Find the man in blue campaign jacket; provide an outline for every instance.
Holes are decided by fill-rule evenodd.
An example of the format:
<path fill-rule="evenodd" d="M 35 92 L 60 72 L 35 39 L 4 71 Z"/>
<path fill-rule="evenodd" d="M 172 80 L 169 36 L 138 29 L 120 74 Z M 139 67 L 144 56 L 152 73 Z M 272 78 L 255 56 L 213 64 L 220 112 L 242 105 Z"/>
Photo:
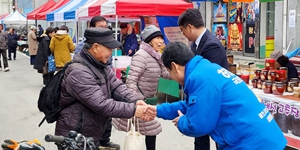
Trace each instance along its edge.
<path fill-rule="evenodd" d="M 186 100 L 172 103 L 166 103 L 156 106 L 152 106 L 150 110 L 156 111 L 157 117 L 173 121 L 178 128 L 180 132 L 188 136 L 197 137 L 208 134 L 219 144 L 219 150 L 283 150 L 288 142 L 268 110 L 241 79 L 227 70 L 216 64 L 212 63 L 200 56 L 194 56 L 193 52 L 184 44 L 179 42 L 174 43 L 169 43 L 164 50 L 162 56 L 163 63 L 169 72 L 171 77 L 183 86 L 186 94 Z"/>

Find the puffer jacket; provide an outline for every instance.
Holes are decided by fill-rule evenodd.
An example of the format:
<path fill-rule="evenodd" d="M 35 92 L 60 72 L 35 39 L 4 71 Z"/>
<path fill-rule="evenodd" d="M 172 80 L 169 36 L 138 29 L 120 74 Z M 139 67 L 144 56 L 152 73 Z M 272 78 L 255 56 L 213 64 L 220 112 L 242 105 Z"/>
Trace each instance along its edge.
<path fill-rule="evenodd" d="M 45 64 L 48 59 L 48 57 L 51 53 L 50 49 L 49 47 L 51 38 L 47 35 L 46 34 L 42 34 L 41 37 L 38 47 L 38 49 L 35 62 L 34 67 L 34 69 L 37 69 L 38 71 L 42 71 Z"/>
<path fill-rule="evenodd" d="M 128 103 L 129 101 L 135 102 L 138 100 L 131 90 L 127 89 L 126 85 L 115 76 L 108 64 L 103 64 L 98 61 L 85 49 L 84 49 L 73 59 L 79 61 L 84 62 L 91 67 L 95 67 L 94 71 L 97 70 L 96 74 L 100 74 L 100 85 L 98 85 L 93 73 L 90 69 L 78 63 L 71 64 L 66 70 L 61 86 L 61 96 L 58 104 L 62 107 L 66 106 L 75 100 L 78 102 L 62 110 L 56 123 L 55 134 L 60 135 L 67 136 L 70 130 L 75 130 L 87 137 L 93 137 L 95 141 L 99 141 L 99 139 L 105 130 L 108 118 L 113 117 L 129 118 L 133 117 L 136 109 L 135 103 Z"/>
<path fill-rule="evenodd" d="M 71 57 L 70 53 L 74 53 L 73 52 L 75 48 L 74 44 L 71 38 L 66 31 L 60 30 L 58 30 L 57 34 L 54 35 L 51 40 L 50 45 L 50 49 L 54 54 L 55 61 L 56 65 L 56 67 L 63 67 L 67 62 L 71 61 Z"/>
<path fill-rule="evenodd" d="M 131 62 L 130 69 L 126 82 L 127 87 L 131 89 L 138 94 L 140 99 L 150 98 L 156 96 L 157 92 L 159 78 L 161 77 L 169 79 L 169 74 L 163 64 L 161 58 L 161 54 L 155 51 L 152 46 L 147 43 L 141 42 L 140 48 L 132 58 Z M 140 119 L 139 120 L 140 133 L 144 135 L 155 135 L 159 134 L 162 130 L 161 124 L 158 121 L 154 120 L 146 122 Z M 113 125 L 119 130 L 126 131 L 127 125 L 127 119 L 119 119 L 113 118 Z M 142 94 L 137 87 L 137 84 L 143 93 Z"/>
<path fill-rule="evenodd" d="M 7 48 L 7 43 L 8 37 L 7 33 L 3 30 L 1 31 L 0 29 L 0 49 L 2 50 L 6 50 Z"/>

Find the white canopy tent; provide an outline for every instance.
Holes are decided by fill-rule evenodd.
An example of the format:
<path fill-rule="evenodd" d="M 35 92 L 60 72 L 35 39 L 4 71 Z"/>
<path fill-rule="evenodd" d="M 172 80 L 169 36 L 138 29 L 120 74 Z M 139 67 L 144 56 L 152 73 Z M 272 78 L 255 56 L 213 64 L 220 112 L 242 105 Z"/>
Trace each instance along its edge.
<path fill-rule="evenodd" d="M 35 24 L 35 21 L 33 20 L 27 20 L 26 16 L 22 15 L 19 11 L 16 11 L 12 13 L 7 16 L 8 17 L 3 18 L 3 23 L 8 24 L 28 24 L 26 23 L 31 24 Z"/>

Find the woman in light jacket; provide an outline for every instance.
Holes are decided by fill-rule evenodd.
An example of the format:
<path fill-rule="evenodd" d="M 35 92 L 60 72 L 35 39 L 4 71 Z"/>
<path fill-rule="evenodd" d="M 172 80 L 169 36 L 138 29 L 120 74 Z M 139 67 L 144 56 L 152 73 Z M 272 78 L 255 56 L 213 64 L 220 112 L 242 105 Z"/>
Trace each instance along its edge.
<path fill-rule="evenodd" d="M 140 48 L 132 58 L 130 69 L 126 82 L 127 87 L 131 89 L 142 99 L 154 97 L 157 95 L 158 82 L 160 77 L 166 78 L 170 79 L 169 74 L 163 64 L 161 57 L 160 51 L 164 44 L 163 35 L 159 29 L 155 25 L 150 25 L 142 31 L 141 35 L 144 40 L 141 44 Z M 147 150 L 155 150 L 156 141 L 156 137 L 162 130 L 161 125 L 158 121 L 154 120 L 149 122 L 145 122 L 139 119 L 140 130 L 141 134 L 146 135 L 146 144 Z M 113 124 L 117 129 L 125 131 L 127 125 L 127 121 L 120 119 L 114 119 Z"/>

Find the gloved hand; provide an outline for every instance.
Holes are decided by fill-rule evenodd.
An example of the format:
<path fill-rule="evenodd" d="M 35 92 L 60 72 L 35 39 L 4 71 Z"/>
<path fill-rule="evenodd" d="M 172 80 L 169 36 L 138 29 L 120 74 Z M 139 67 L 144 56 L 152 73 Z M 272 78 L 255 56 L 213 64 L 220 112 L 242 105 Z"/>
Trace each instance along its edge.
<path fill-rule="evenodd" d="M 14 140 L 7 139 L 3 141 L 5 142 L 0 146 L 4 149 L 13 150 L 17 150 L 17 149 L 19 145 L 19 143 L 18 142 Z"/>
<path fill-rule="evenodd" d="M 20 150 L 44 150 L 46 149 L 42 146 L 36 143 L 28 144 L 28 142 L 26 143 L 21 143 L 19 149 Z"/>

